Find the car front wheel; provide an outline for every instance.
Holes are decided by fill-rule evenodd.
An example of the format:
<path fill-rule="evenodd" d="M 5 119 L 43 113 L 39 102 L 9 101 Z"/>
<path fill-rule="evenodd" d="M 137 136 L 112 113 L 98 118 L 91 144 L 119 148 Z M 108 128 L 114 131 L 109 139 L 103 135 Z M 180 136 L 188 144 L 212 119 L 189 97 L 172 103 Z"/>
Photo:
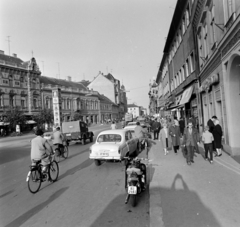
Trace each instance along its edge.
<path fill-rule="evenodd" d="M 99 166 L 101 164 L 100 160 L 95 159 L 94 161 L 96 166 Z"/>

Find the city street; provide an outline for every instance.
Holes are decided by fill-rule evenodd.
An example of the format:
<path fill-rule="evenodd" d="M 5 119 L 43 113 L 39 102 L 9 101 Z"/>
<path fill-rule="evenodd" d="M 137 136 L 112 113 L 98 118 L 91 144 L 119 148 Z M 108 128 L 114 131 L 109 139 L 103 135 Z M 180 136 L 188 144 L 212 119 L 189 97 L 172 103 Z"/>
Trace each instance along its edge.
<path fill-rule="evenodd" d="M 32 135 L 21 137 L 10 137 L 0 141 L 0 171 L 1 175 L 0 180 L 0 226 L 12 227 L 17 226 L 60 226 L 58 227 L 73 226 L 93 227 L 100 226 L 140 226 L 144 227 L 149 225 L 149 204 L 148 191 L 140 195 L 137 206 L 133 209 L 131 204 L 124 204 L 126 195 L 124 187 L 124 168 L 122 163 L 116 163 L 110 162 L 104 163 L 100 166 L 95 166 L 94 162 L 88 158 L 90 143 L 86 145 L 71 143 L 69 147 L 69 158 L 59 163 L 60 173 L 58 181 L 54 183 L 43 182 L 39 192 L 35 194 L 31 194 L 28 190 L 26 181 L 26 177 L 29 169 L 30 161 L 30 139 L 34 136 Z M 104 129 L 110 128 L 108 124 L 104 126 L 98 126 L 94 128 L 90 128 L 95 134 L 94 140 L 97 134 Z"/>

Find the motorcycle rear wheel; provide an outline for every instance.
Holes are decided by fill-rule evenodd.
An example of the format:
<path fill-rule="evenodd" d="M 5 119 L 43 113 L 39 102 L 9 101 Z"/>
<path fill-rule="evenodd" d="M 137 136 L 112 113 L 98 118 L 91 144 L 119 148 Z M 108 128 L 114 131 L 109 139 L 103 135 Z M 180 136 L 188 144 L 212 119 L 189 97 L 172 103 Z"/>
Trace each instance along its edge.
<path fill-rule="evenodd" d="M 137 202 L 137 198 L 136 197 L 138 196 L 135 195 L 130 196 L 133 198 L 131 198 L 132 206 L 133 207 L 135 207 Z"/>

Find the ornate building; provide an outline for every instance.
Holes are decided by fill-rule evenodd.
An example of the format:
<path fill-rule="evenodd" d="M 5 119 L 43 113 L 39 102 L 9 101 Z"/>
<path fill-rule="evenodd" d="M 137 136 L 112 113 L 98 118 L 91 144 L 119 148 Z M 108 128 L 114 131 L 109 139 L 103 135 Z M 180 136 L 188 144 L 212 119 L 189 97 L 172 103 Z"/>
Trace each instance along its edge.
<path fill-rule="evenodd" d="M 9 109 L 14 107 L 18 107 L 25 112 L 30 114 L 38 112 L 41 107 L 40 82 L 39 78 L 41 74 L 34 58 L 33 58 L 28 62 L 24 62 L 18 58 L 16 54 L 12 56 L 5 55 L 3 51 L 0 51 L 0 114 Z"/>

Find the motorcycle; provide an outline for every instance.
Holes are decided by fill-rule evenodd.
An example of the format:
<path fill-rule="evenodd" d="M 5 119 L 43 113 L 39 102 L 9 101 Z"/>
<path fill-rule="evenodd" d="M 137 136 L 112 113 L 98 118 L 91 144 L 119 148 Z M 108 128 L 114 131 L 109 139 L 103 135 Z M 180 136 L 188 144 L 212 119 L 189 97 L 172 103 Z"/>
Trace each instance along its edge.
<path fill-rule="evenodd" d="M 134 157 L 136 158 L 126 157 L 124 158 L 127 160 L 125 174 L 125 188 L 127 192 L 127 196 L 125 202 L 125 204 L 127 204 L 131 196 L 132 206 L 135 207 L 137 203 L 137 194 L 139 194 L 146 189 L 146 184 L 147 186 L 146 179 L 146 165 L 140 162 L 143 160 L 147 160 L 149 159 Z"/>

